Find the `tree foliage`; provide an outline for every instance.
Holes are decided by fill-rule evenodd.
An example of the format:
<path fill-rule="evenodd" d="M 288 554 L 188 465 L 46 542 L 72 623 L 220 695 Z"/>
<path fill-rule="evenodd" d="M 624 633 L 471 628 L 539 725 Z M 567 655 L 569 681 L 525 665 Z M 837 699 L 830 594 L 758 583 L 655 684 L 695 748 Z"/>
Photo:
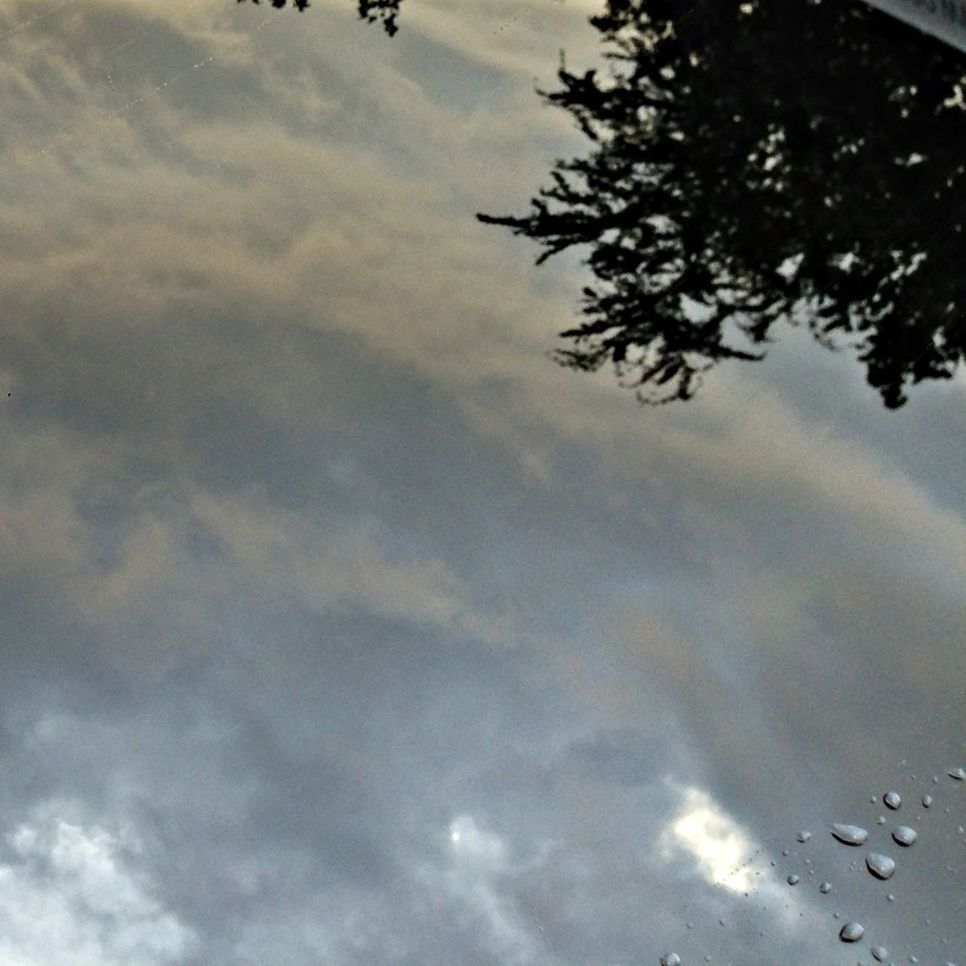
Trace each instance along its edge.
<path fill-rule="evenodd" d="M 360 18 L 372 22 L 381 21 L 386 32 L 391 36 L 397 32 L 398 28 L 396 21 L 398 16 L 401 0 L 358 0 L 358 9 Z M 310 5 L 309 0 L 292 0 L 292 5 L 300 11 L 306 10 Z M 272 6 L 276 8 L 282 8 L 288 5 L 288 0 L 270 0 Z M 257 5 L 261 0 L 251 0 Z"/>
<path fill-rule="evenodd" d="M 537 262 L 574 246 L 588 246 L 593 283 L 583 290 L 582 322 L 561 334 L 570 344 L 556 353 L 558 362 L 591 371 L 609 361 L 644 402 L 691 398 L 703 372 L 724 359 L 759 360 L 779 318 L 804 318 L 817 339 L 832 348 L 850 343 L 888 408 L 902 406 L 909 382 L 950 377 L 966 356 L 964 244 L 966 145 L 966 57 L 857 0 L 607 0 L 605 13 L 591 19 L 605 46 L 609 69 L 558 73 L 561 88 L 542 96 L 570 113 L 591 143 L 588 156 L 555 162 L 550 179 L 523 216 L 477 216 L 538 241 L 544 250 Z"/>

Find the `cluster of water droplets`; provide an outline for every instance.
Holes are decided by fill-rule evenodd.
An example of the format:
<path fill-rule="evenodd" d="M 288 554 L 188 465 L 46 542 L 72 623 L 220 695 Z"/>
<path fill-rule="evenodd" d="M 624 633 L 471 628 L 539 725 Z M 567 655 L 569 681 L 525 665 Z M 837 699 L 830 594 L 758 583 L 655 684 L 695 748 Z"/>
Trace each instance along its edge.
<path fill-rule="evenodd" d="M 844 822 L 830 825 L 831 836 L 840 844 L 859 849 L 869 841 L 869 831 L 862 826 Z M 870 850 L 865 857 L 865 866 L 870 875 L 879 881 L 887 881 L 895 874 L 897 867 L 896 859 L 884 852 Z M 912 847 L 919 837 L 918 830 L 907 824 L 898 824 L 890 832 L 891 841 L 904 850 Z M 866 935 L 865 926 L 856 919 L 851 919 L 839 928 L 838 936 L 842 943 L 859 943 Z M 898 792 L 889 789 L 882 797 L 882 802 L 891 813 L 901 811 L 902 799 Z M 869 946 L 869 953 L 876 962 L 893 966 L 889 951 L 883 944 Z M 660 957 L 660 966 L 682 966 L 683 960 L 677 952 L 668 952 Z M 962 767 L 949 768 L 946 776 L 957 782 L 966 781 L 966 770 Z M 798 843 L 805 844 L 813 840 L 813 832 L 801 829 L 796 836 Z M 821 880 L 817 891 L 822 895 L 828 895 L 834 888 L 829 880 Z M 931 793 L 925 793 L 920 797 L 923 808 L 930 809 L 936 800 Z M 797 872 L 790 872 L 785 880 L 789 886 L 798 886 L 802 879 Z M 877 825 L 883 826 L 889 824 L 885 815 L 877 819 Z M 914 955 L 908 955 L 909 964 L 917 964 L 920 960 Z M 940 784 L 939 775 L 932 777 L 933 784 Z M 786 848 L 781 854 L 787 858 L 791 852 Z M 896 897 L 890 893 L 886 897 L 891 903 Z M 943 966 L 957 966 L 951 962 L 946 962 Z M 834 918 L 839 919 L 841 914 L 835 911 Z M 710 962 L 711 956 L 704 956 L 705 962 Z M 878 799 L 874 797 L 870 800 L 874 805 Z M 809 868 L 808 875 L 814 875 L 813 870 Z M 806 857 L 805 864 L 810 865 L 810 860 Z M 693 923 L 687 922 L 688 929 Z M 723 925 L 725 920 L 718 920 Z"/>
<path fill-rule="evenodd" d="M 860 826 L 847 823 L 834 823 L 829 830 L 836 841 L 847 846 L 858 847 L 865 845 L 868 839 L 868 831 Z M 896 861 L 889 855 L 882 852 L 870 851 L 865 858 L 866 867 L 870 874 L 880 881 L 890 880 L 896 870 Z M 899 824 L 891 831 L 891 838 L 894 843 L 904 849 L 911 847 L 918 839 L 918 831 L 909 825 Z M 851 920 L 840 927 L 839 938 L 846 943 L 860 942 L 866 932 L 864 927 L 858 920 Z M 899 811 L 903 801 L 897 791 L 889 790 L 882 797 L 883 804 L 891 811 Z M 872 956 L 877 962 L 887 962 L 889 951 L 882 945 L 875 945 L 869 948 Z M 966 781 L 966 771 L 961 767 L 948 769 L 948 776 L 957 781 Z M 930 808 L 934 802 L 933 796 L 925 792 L 920 799 L 924 808 Z M 819 890 L 823 895 L 832 890 L 829 882 L 822 882 Z M 889 821 L 881 815 L 877 821 L 877 825 L 885 825 Z M 917 957 L 909 956 L 910 963 L 918 963 Z M 938 775 L 933 777 L 934 785 L 939 783 Z M 895 897 L 890 893 L 886 898 L 891 902 Z M 956 966 L 948 962 L 945 966 Z M 872 803 L 877 801 L 873 796 Z"/>

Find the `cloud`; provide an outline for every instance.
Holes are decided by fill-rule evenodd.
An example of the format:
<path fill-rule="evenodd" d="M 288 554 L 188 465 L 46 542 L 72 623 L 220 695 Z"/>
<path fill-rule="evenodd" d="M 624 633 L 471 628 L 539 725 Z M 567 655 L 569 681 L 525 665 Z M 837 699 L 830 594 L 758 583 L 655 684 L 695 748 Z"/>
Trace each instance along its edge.
<path fill-rule="evenodd" d="M 132 852 L 136 855 L 137 843 L 128 833 L 114 834 L 97 825 L 80 824 L 61 817 L 65 803 L 46 802 L 5 838 L 14 858 L 0 865 L 0 958 L 11 966 L 124 966 L 134 963 L 152 966 L 181 962 L 192 952 L 197 937 L 151 896 L 151 884 L 132 868 Z"/>
<path fill-rule="evenodd" d="M 746 831 L 718 807 L 706 792 L 696 788 L 683 789 L 681 809 L 662 836 L 662 846 L 668 859 L 673 859 L 676 851 L 685 851 L 696 861 L 706 881 L 737 893 L 744 893 L 755 886 L 753 872 L 746 866 L 751 857 L 760 851 Z"/>
<path fill-rule="evenodd" d="M 448 829 L 450 855 L 443 869 L 427 867 L 417 870 L 416 877 L 430 893 L 440 893 L 443 902 L 467 920 L 466 927 L 471 933 L 480 930 L 482 947 L 495 959 L 513 966 L 523 966 L 544 961 L 543 944 L 510 896 L 502 894 L 501 881 L 512 874 L 514 865 L 505 843 L 499 835 L 480 826 L 474 816 L 466 814 L 454 818 Z"/>

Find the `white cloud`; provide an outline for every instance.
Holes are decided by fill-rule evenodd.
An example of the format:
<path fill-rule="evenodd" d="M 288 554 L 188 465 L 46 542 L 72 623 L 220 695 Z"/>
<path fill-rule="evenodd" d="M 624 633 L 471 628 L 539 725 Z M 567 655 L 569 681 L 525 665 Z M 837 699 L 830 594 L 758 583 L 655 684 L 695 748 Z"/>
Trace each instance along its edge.
<path fill-rule="evenodd" d="M 479 931 L 480 940 L 496 961 L 513 966 L 524 966 L 541 961 L 543 945 L 512 897 L 501 892 L 501 881 L 517 870 L 504 840 L 500 835 L 481 826 L 473 815 L 463 814 L 455 818 L 448 827 L 449 853 L 444 865 L 425 865 L 417 869 L 416 876 L 431 897 L 436 896 L 451 909 L 458 919 L 464 920 L 469 932 Z"/>
<path fill-rule="evenodd" d="M 676 852 L 683 851 L 693 858 L 706 881 L 736 893 L 744 893 L 755 886 L 754 875 L 748 864 L 751 857 L 760 851 L 749 834 L 717 805 L 707 792 L 694 787 L 684 789 L 682 806 L 662 835 L 662 847 L 667 858 L 671 860 Z"/>
<path fill-rule="evenodd" d="M 724 890 L 733 897 L 754 894 L 757 903 L 767 911 L 770 931 L 780 921 L 786 934 L 796 935 L 803 927 L 802 911 L 810 903 L 803 888 L 797 891 L 785 880 L 786 870 L 781 869 L 754 835 L 723 808 L 707 790 L 693 786 L 682 786 L 667 780 L 667 786 L 681 797 L 680 808 L 668 821 L 658 839 L 660 850 L 665 861 L 673 863 L 683 855 L 689 856 L 707 885 Z M 799 872 L 804 879 L 806 869 L 802 867 Z"/>
<path fill-rule="evenodd" d="M 0 960 L 7 966 L 160 966 L 182 960 L 195 946 L 195 935 L 152 896 L 150 882 L 131 868 L 130 855 L 138 847 L 130 832 L 112 833 L 97 825 L 86 824 L 62 817 L 72 809 L 65 803 L 49 802 L 35 810 L 32 816 L 5 837 L 15 859 L 0 865 Z"/>

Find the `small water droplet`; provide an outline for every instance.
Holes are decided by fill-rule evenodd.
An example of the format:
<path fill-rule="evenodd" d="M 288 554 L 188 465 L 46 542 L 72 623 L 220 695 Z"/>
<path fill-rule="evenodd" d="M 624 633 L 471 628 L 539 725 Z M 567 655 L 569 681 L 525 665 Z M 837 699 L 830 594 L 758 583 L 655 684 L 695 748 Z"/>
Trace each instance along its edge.
<path fill-rule="evenodd" d="M 838 823 L 832 826 L 832 834 L 836 839 L 845 844 L 855 846 L 861 845 L 866 841 L 868 833 L 865 829 L 855 825 Z"/>
<path fill-rule="evenodd" d="M 880 853 L 870 853 L 867 857 L 866 862 L 868 869 L 873 875 L 882 880 L 886 880 L 892 876 L 895 870 L 895 863 L 890 857 Z"/>
<path fill-rule="evenodd" d="M 966 780 L 966 770 L 962 767 L 956 767 L 958 768 L 949 769 L 947 774 L 954 779 L 961 781 Z"/>
<path fill-rule="evenodd" d="M 899 809 L 901 804 L 901 797 L 896 791 L 889 791 L 883 796 L 883 800 L 887 807 L 893 810 Z"/>
<path fill-rule="evenodd" d="M 828 894 L 831 890 L 832 887 L 830 882 L 824 881 L 820 884 L 819 889 L 820 893 L 824 894 Z"/>
<path fill-rule="evenodd" d="M 919 962 L 918 957 L 914 955 L 910 955 L 909 958 L 909 962 L 913 964 L 915 964 Z"/>
<path fill-rule="evenodd" d="M 881 826 L 886 824 L 887 820 L 884 816 L 879 816 L 877 820 L 877 824 Z"/>
<path fill-rule="evenodd" d="M 689 929 L 689 930 L 693 928 L 693 923 L 689 921 L 686 924 L 686 928 Z"/>
<path fill-rule="evenodd" d="M 858 941 L 864 935 L 864 928 L 858 921 L 850 921 L 843 926 L 839 934 L 842 941 L 850 943 Z"/>
<path fill-rule="evenodd" d="M 797 834 L 797 839 L 800 843 L 804 843 L 809 841 L 812 837 L 812 833 L 810 831 L 802 830 Z"/>
<path fill-rule="evenodd" d="M 887 959 L 889 954 L 887 949 L 882 946 L 873 946 L 870 950 L 871 954 L 878 962 L 882 962 Z"/>
<path fill-rule="evenodd" d="M 681 962 L 682 962 L 680 957 L 677 953 L 671 952 L 662 956 L 660 960 L 661 966 L 680 966 Z"/>
<path fill-rule="evenodd" d="M 800 882 L 800 878 L 797 874 L 793 873 L 787 877 L 787 883 L 792 886 L 796 885 Z"/>
<path fill-rule="evenodd" d="M 900 845 L 906 847 L 910 846 L 916 841 L 918 834 L 915 829 L 904 825 L 900 825 L 893 832 L 893 839 Z"/>
<path fill-rule="evenodd" d="M 922 798 L 922 803 L 925 808 L 930 808 L 933 803 L 933 797 L 928 794 L 924 794 Z"/>
<path fill-rule="evenodd" d="M 895 898 L 894 894 L 890 893 L 888 894 L 887 895 L 887 901 L 892 902 L 896 899 Z"/>

